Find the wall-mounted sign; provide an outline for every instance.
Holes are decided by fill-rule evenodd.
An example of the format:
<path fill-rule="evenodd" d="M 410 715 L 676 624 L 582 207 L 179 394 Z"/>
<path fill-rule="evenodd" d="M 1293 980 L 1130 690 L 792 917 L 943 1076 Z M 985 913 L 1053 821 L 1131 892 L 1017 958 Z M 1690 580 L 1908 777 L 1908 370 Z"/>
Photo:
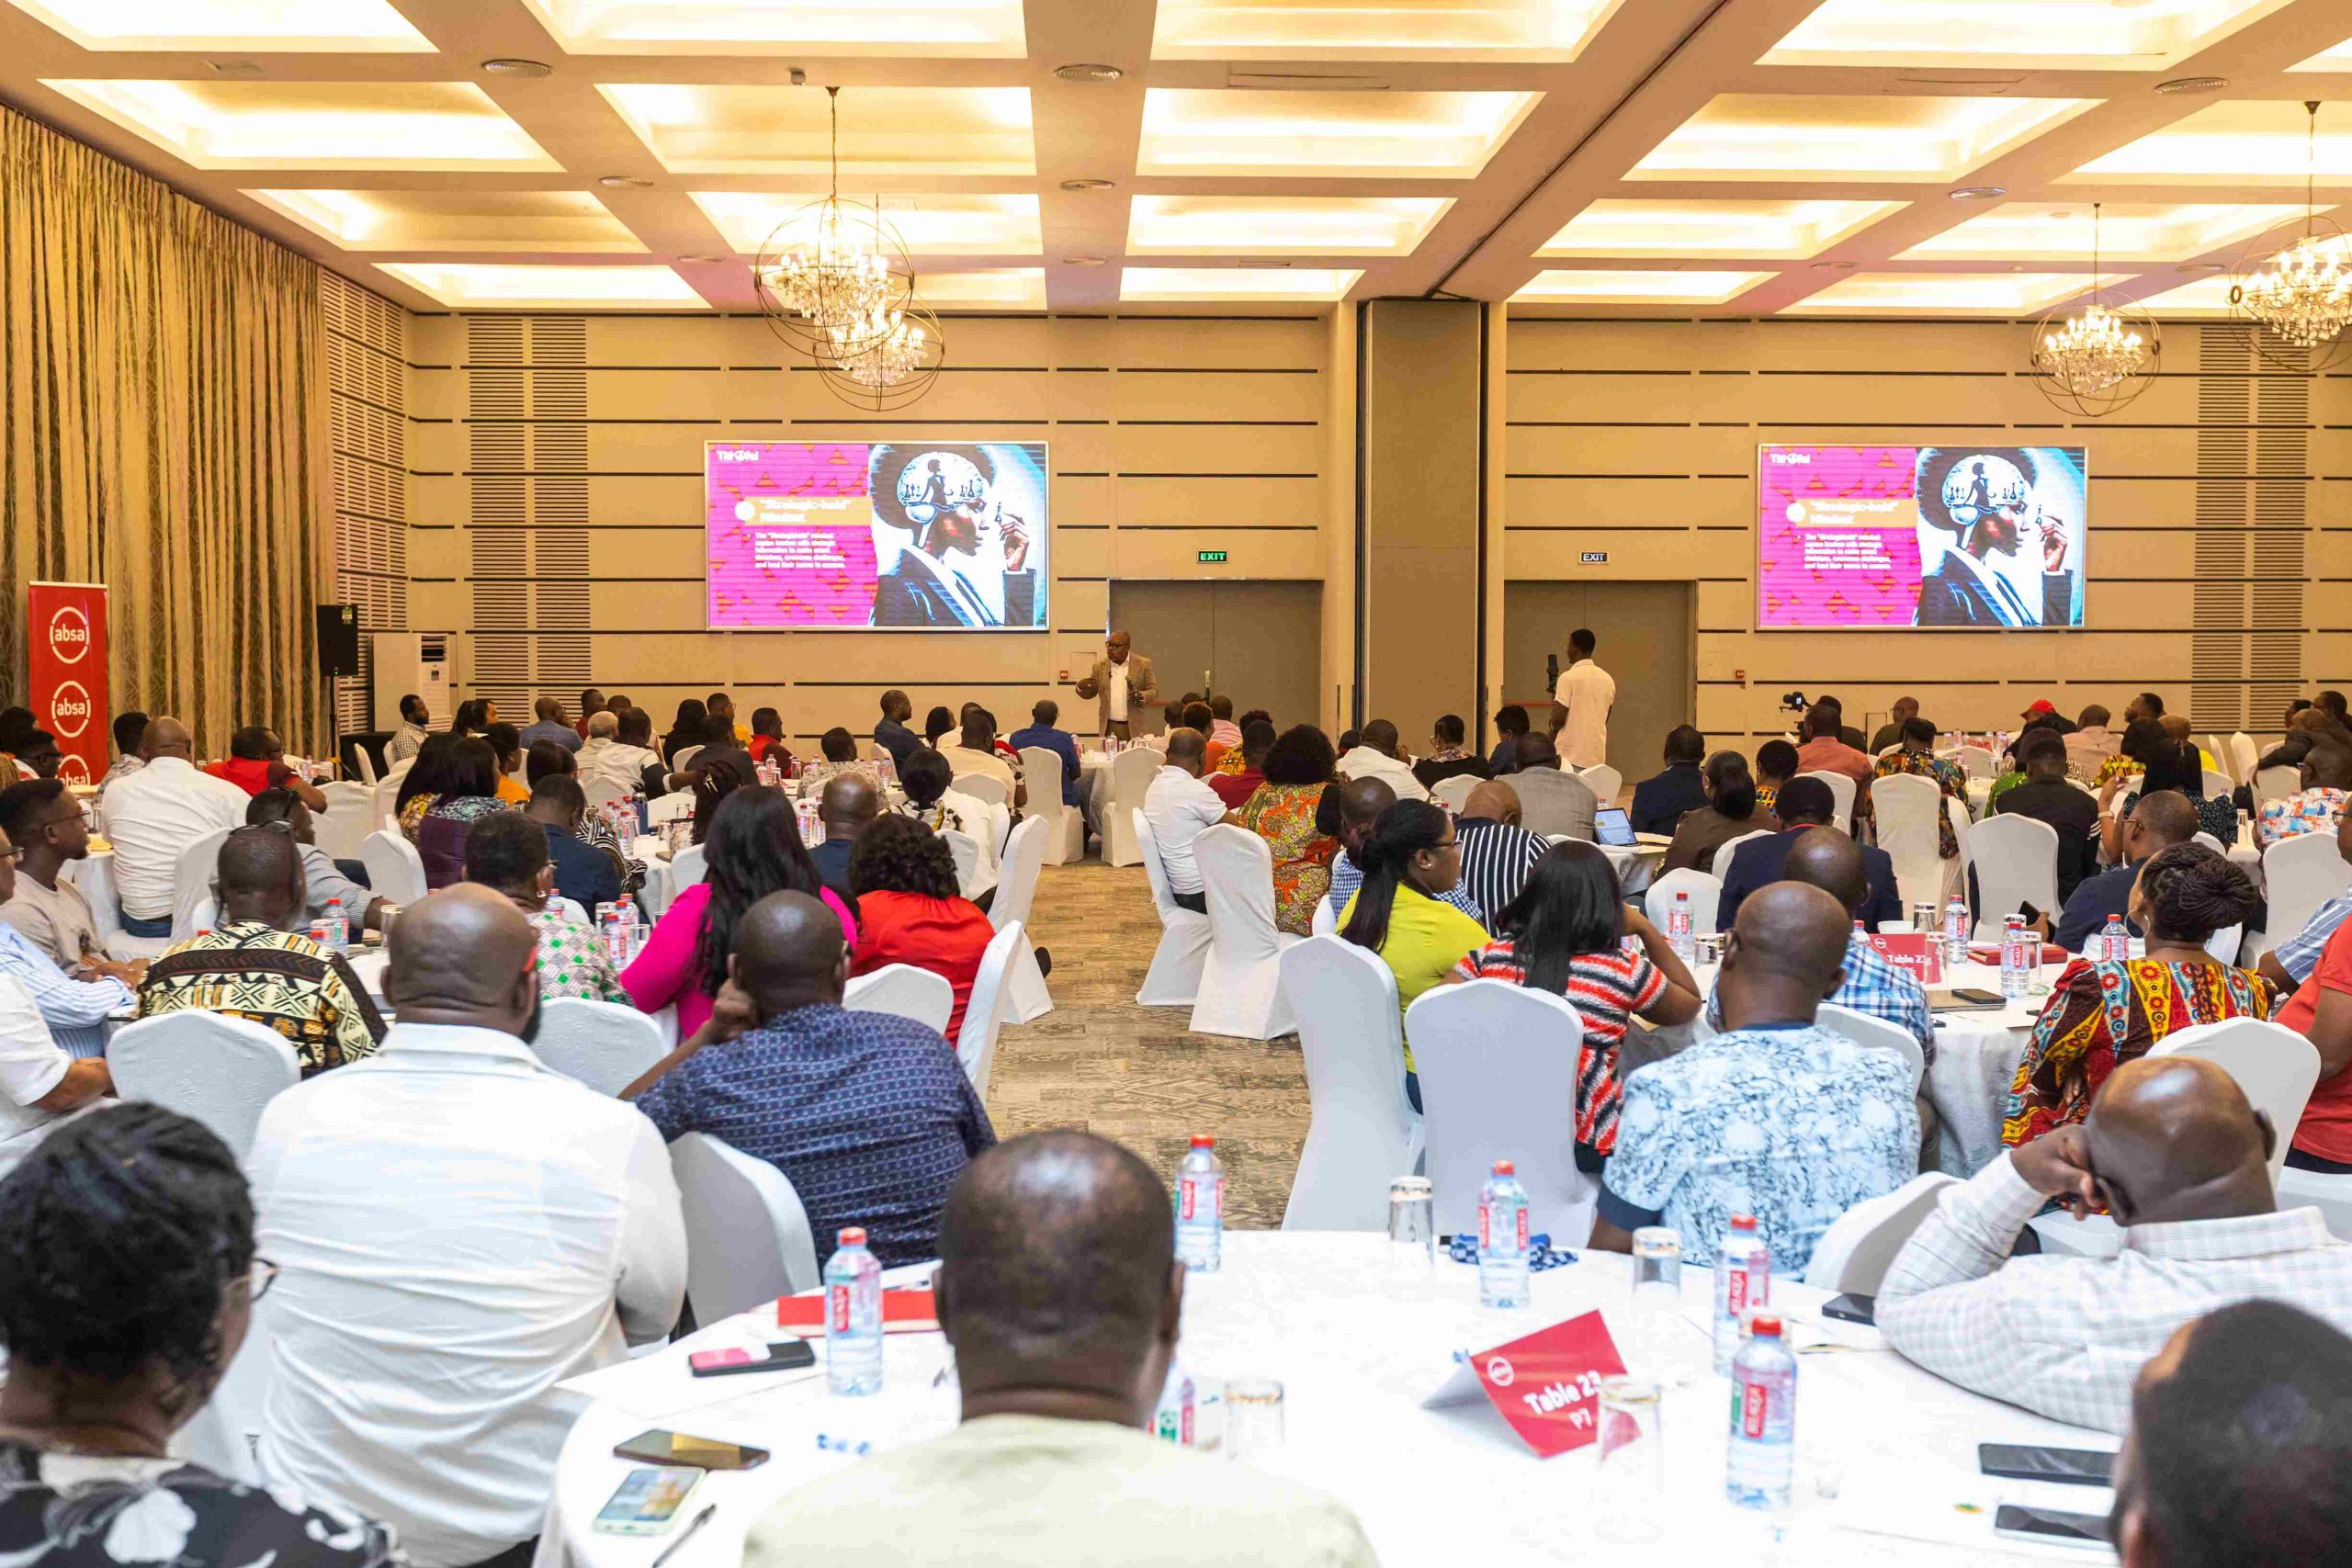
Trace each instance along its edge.
<path fill-rule="evenodd" d="M 1223 549 L 1202 549 L 1197 552 L 1199 564 L 1223 564 L 1228 560 L 1228 552 Z"/>
<path fill-rule="evenodd" d="M 1608 552 L 1604 550 L 1588 550 L 1581 552 L 1580 559 L 1583 564 L 1605 564 L 1609 558 Z"/>

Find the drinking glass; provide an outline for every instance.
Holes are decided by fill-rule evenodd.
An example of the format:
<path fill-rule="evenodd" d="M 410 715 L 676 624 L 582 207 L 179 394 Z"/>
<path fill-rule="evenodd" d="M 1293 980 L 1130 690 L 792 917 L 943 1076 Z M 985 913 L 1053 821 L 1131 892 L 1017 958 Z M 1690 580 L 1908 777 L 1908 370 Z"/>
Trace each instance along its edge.
<path fill-rule="evenodd" d="M 1427 1178 L 1408 1176 L 1396 1179 L 1391 1183 L 1388 1236 L 1389 1273 L 1393 1284 L 1426 1284 L 1434 1276 L 1435 1240 L 1432 1184 Z"/>
<path fill-rule="evenodd" d="M 1284 1388 L 1281 1382 L 1267 1378 L 1245 1377 L 1227 1381 L 1224 1396 L 1226 1421 L 1224 1446 L 1228 1459 L 1250 1458 L 1281 1448 L 1284 1441 Z"/>
<path fill-rule="evenodd" d="M 1596 1406 L 1600 1483 L 1597 1491 L 1603 1510 L 1596 1524 L 1596 1533 L 1605 1540 L 1622 1543 L 1657 1540 L 1663 1532 L 1662 1514 L 1666 1502 L 1666 1472 L 1662 1421 L 1662 1388 L 1656 1381 L 1635 1376 L 1615 1376 L 1601 1381 Z"/>
<path fill-rule="evenodd" d="M 1646 1375 L 1659 1376 L 1671 1359 L 1680 1326 L 1680 1280 L 1682 1252 L 1679 1232 L 1668 1226 L 1645 1226 L 1634 1231 L 1632 1243 L 1633 1281 L 1622 1349 Z"/>

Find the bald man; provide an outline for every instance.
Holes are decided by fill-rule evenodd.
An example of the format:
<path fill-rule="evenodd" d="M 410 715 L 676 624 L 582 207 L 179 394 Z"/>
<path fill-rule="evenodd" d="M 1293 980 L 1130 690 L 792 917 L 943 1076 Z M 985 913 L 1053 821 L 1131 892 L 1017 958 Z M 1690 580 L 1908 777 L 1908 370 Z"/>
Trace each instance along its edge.
<path fill-rule="evenodd" d="M 820 1262 L 832 1253 L 841 1227 L 864 1226 L 873 1251 L 888 1266 L 937 1257 L 939 1219 L 950 1187 L 973 1155 L 996 1142 L 985 1108 L 952 1048 L 929 1026 L 894 1013 L 845 1010 L 841 1004 L 849 961 L 839 921 L 822 903 L 798 892 L 779 892 L 754 904 L 739 925 L 731 969 L 709 1028 L 687 1041 L 624 1091 L 667 1140 L 702 1131 L 778 1168 L 790 1179 L 808 1213 Z"/>
<path fill-rule="evenodd" d="M 175 899 L 175 873 L 179 856 L 202 837 L 243 826 L 248 795 L 237 785 L 202 773 L 194 766 L 192 737 L 177 719 L 165 716 L 150 721 L 140 744 L 144 766 L 117 780 L 102 796 L 98 828 L 114 846 L 112 868 L 125 933 L 139 938 L 170 937 Z"/>
<path fill-rule="evenodd" d="M 1429 800 L 1429 790 L 1415 774 L 1411 758 L 1402 750 L 1397 727 L 1389 720 L 1376 718 L 1365 724 L 1359 737 L 1359 744 L 1338 758 L 1334 769 L 1340 777 L 1355 780 L 1377 778 L 1389 784 L 1399 799 Z"/>
<path fill-rule="evenodd" d="M 626 1359 L 628 1347 L 665 1337 L 683 1301 L 686 1257 L 679 1198 L 662 1135 L 633 1108 L 544 1066 L 530 1047 L 539 1019 L 536 931 L 512 901 L 489 887 L 464 883 L 407 906 L 393 923 L 387 989 L 399 1015 L 379 1055 L 281 1092 L 265 1110 L 249 1159 L 259 1251 L 277 1265 L 269 1401 L 261 1438 L 262 1465 L 272 1478 L 394 1526 L 414 1568 L 458 1568 L 497 1556 L 539 1534 L 560 1448 L 579 1406 L 556 1382 Z"/>
<path fill-rule="evenodd" d="M 854 899 L 849 886 L 848 866 L 856 841 L 881 812 L 885 799 L 867 773 L 842 772 L 824 781 L 819 799 L 819 814 L 826 838 L 808 852 L 824 884 L 846 901 Z"/>
<path fill-rule="evenodd" d="M 2188 841 L 2199 829 L 2196 805 L 2177 790 L 2158 790 L 2141 794 L 2118 829 L 2118 847 L 2122 863 L 2082 880 L 2066 900 L 2050 939 L 2072 953 L 2086 953 L 2098 941 L 2110 914 L 2124 916 L 2132 936 L 2145 934 L 2129 921 L 2130 895 L 2143 863 L 2162 850 Z"/>
<path fill-rule="evenodd" d="M 559 699 L 552 696 L 541 696 L 535 701 L 535 722 L 520 729 L 519 736 L 525 750 L 538 740 L 547 740 L 560 747 L 568 752 L 576 752 L 582 748 L 584 737 L 582 731 L 565 720 L 563 705 Z"/>
<path fill-rule="evenodd" d="M 1342 910 L 1362 886 L 1363 875 L 1355 858 L 1378 816 L 1399 798 L 1388 778 L 1368 777 L 1338 780 L 1325 790 L 1317 809 L 1317 828 L 1339 838 L 1341 847 L 1332 863 L 1329 901 L 1334 915 Z M 1438 899 L 1484 925 L 1487 914 L 1469 890 L 1466 876 L 1438 896 Z"/>
<path fill-rule="evenodd" d="M 1102 1563 L 1249 1563 L 1273 1568 L 1372 1568 L 1375 1558 L 1352 1516 L 1340 1504 L 1250 1466 L 1212 1464 L 1146 1431 L 1178 1342 L 1185 1269 L 1176 1261 L 1166 1184 L 1134 1154 L 1091 1133 L 1064 1129 L 1027 1134 L 982 1154 L 954 1189 L 940 1233 L 936 1305 L 956 1362 L 962 1424 L 948 1435 L 895 1448 L 783 1500 L 752 1524 L 743 1552 L 744 1568 L 782 1568 L 815 1561 L 919 1568 L 1091 1568 Z"/>
<path fill-rule="evenodd" d="M 2318 1209 L 2277 1212 L 2267 1161 L 2278 1134 L 2222 1068 L 2199 1057 L 2147 1056 L 2120 1066 L 2106 1078 L 2085 1122 L 2009 1151 L 1964 1185 L 1951 1188 L 1895 1259 L 1877 1293 L 1876 1325 L 1901 1354 L 1952 1382 L 2063 1421 L 2120 1433 L 2125 1427 L 2134 1375 L 2180 1325 L 2228 1303 L 2264 1296 L 2290 1303 L 2352 1332 L 2352 1247 L 2332 1240 Z M 2109 1259 L 2055 1255 L 2009 1258 L 2021 1228 L 2053 1197 L 2077 1213 L 2108 1213 L 2125 1232 L 2121 1254 Z"/>
<path fill-rule="evenodd" d="M 1517 793 L 1509 782 L 1489 779 L 1474 785 L 1455 820 L 1463 870 L 1457 888 L 1466 899 L 1499 921 L 1504 909 L 1517 897 L 1532 872 L 1551 848 L 1545 840 L 1521 828 L 1521 809 Z"/>
<path fill-rule="evenodd" d="M 1919 1132 L 1911 1068 L 1893 1052 L 1861 1046 L 1815 1024 L 1815 1009 L 1843 983 L 1849 911 L 1826 891 L 1799 883 L 1779 881 L 1746 898 L 1727 940 L 1715 993 L 1725 1032 L 1636 1073 L 1625 1082 L 1616 1149 L 1608 1163 L 1591 1246 L 1628 1251 L 1633 1230 L 1659 1223 L 1677 1228 L 1693 1257 L 1713 1257 L 1735 1212 L 1754 1214 L 1776 1271 L 1786 1278 L 1803 1272 L 1824 1229 L 1853 1204 L 1900 1187 L 1917 1171 Z"/>

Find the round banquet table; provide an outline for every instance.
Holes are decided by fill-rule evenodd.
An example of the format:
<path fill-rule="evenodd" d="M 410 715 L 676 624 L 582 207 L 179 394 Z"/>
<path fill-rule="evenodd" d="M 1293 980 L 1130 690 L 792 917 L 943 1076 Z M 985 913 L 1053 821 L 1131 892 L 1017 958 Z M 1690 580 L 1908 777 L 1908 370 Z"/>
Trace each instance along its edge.
<path fill-rule="evenodd" d="M 1634 1340 L 1634 1365 L 1666 1382 L 1664 1496 L 1638 1512 L 1662 1532 L 1657 1542 L 1593 1554 L 1596 1517 L 1622 1489 L 1600 1485 L 1594 1448 L 1536 1460 L 1485 1402 L 1426 1409 L 1460 1350 L 1484 1349 L 1599 1307 L 1623 1337 L 1631 1261 L 1602 1252 L 1533 1276 L 1533 1311 L 1498 1314 L 1477 1306 L 1476 1269 L 1443 1258 L 1417 1282 L 1396 1282 L 1380 1233 L 1227 1232 L 1221 1272 L 1188 1278 L 1180 1359 L 1202 1392 L 1201 1441 L 1221 1439 L 1220 1390 L 1228 1376 L 1271 1376 L 1284 1383 L 1285 1445 L 1248 1461 L 1332 1495 L 1354 1509 L 1384 1565 L 1557 1563 L 1564 1556 L 1668 1562 L 1758 1560 L 1774 1525 L 1724 1502 L 1726 1383 L 1709 1371 L 1708 1270 L 1685 1266 L 1682 1317 Z M 1994 1507 L 2016 1501 L 2103 1514 L 2111 1501 L 2105 1490 L 1993 1480 L 1977 1472 L 1981 1440 L 2114 1450 L 2114 1437 L 2056 1424 L 1943 1383 L 1887 1350 L 1875 1330 L 1820 1319 L 1826 1292 L 1775 1280 L 1772 1292 L 1800 1350 L 1797 1487 L 1781 1561 L 1812 1565 L 1967 1564 L 2049 1555 L 1993 1535 Z M 856 1461 L 818 1439 L 888 1449 L 949 1429 L 957 1414 L 954 1383 L 935 1384 L 947 1355 L 937 1333 L 888 1337 L 885 1392 L 866 1399 L 831 1398 L 820 1371 L 694 1382 L 683 1369 L 690 1348 L 758 1342 L 762 1313 L 725 1321 L 659 1353 L 669 1372 L 633 1362 L 614 1398 L 591 1399 L 565 1442 L 535 1568 L 647 1568 L 672 1540 L 595 1534 L 590 1522 L 630 1467 L 612 1448 L 652 1427 L 765 1447 L 774 1456 L 760 1469 L 709 1476 L 692 1506 L 716 1505 L 712 1521 L 671 1561 L 679 1568 L 734 1568 L 749 1525 L 777 1498 Z"/>

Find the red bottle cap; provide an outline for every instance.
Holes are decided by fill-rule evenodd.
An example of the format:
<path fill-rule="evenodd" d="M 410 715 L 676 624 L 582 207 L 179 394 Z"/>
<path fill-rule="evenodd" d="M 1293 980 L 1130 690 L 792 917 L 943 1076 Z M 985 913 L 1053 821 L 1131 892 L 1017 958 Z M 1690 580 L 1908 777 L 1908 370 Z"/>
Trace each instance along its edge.
<path fill-rule="evenodd" d="M 1736 1231 L 1754 1232 L 1757 1227 L 1757 1221 L 1753 1216 L 1746 1214 L 1734 1214 L 1729 1216 L 1728 1223 L 1730 1228 Z"/>
<path fill-rule="evenodd" d="M 858 1226 L 842 1227 L 838 1233 L 837 1245 L 844 1247 L 851 1246 L 864 1246 L 867 1240 L 867 1233 L 865 1227 Z"/>
<path fill-rule="evenodd" d="M 1491 1172 L 1496 1175 L 1510 1175 L 1515 1173 L 1515 1162 L 1506 1159 L 1494 1161 Z"/>
<path fill-rule="evenodd" d="M 1196 1134 L 1190 1136 L 1190 1146 L 1195 1148 L 1214 1148 L 1216 1142 L 1215 1136 Z"/>
<path fill-rule="evenodd" d="M 1768 1314 L 1758 1314 L 1749 1318 L 1749 1333 L 1752 1337 L 1764 1337 L 1780 1338 L 1782 1334 L 1782 1324 L 1780 1315 Z"/>

